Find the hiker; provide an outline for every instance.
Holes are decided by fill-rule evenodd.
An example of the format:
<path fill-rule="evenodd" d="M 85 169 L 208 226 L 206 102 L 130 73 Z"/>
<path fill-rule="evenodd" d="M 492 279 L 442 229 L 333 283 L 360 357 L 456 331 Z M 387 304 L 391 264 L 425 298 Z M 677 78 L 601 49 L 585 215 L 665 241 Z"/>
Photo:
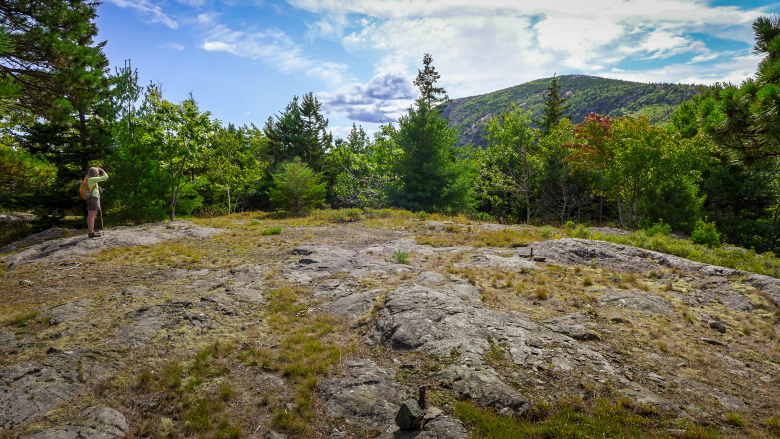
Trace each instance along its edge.
<path fill-rule="evenodd" d="M 94 225 L 97 214 L 101 209 L 100 202 L 100 190 L 98 183 L 108 179 L 108 175 L 102 168 L 96 167 L 90 167 L 87 176 L 87 189 L 89 193 L 87 200 L 88 213 L 87 215 L 88 237 L 91 238 L 101 236 L 101 233 L 96 233 L 94 230 Z M 100 172 L 104 175 L 99 176 Z"/>

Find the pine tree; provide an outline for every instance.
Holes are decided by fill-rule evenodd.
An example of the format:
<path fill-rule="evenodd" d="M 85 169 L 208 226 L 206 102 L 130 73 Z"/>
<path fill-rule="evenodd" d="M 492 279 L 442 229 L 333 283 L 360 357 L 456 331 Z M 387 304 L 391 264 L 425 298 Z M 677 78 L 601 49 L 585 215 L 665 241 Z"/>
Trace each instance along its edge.
<path fill-rule="evenodd" d="M 470 208 L 472 203 L 470 177 L 472 170 L 470 162 L 459 156 L 459 152 L 455 146 L 458 140 L 457 131 L 449 126 L 448 121 L 442 118 L 434 105 L 447 99 L 445 90 L 434 85 L 439 76 L 431 64 L 432 58 L 427 53 L 424 58 L 425 68 L 414 82 L 421 91 L 421 97 L 408 110 L 408 114 L 399 119 L 399 129 L 394 139 L 400 152 L 392 167 L 392 171 L 398 178 L 398 185 L 390 193 L 390 200 L 394 205 L 414 211 L 460 211 Z"/>
<path fill-rule="evenodd" d="M 106 121 L 110 114 L 108 101 L 109 83 L 106 73 L 108 62 L 103 51 L 104 43 L 94 43 L 98 30 L 95 24 L 97 2 L 80 0 L 10 0 L 0 2 L 0 26 L 9 33 L 13 51 L 0 53 L 0 76 L 10 77 L 18 85 L 17 98 L 12 103 L 10 110 L 28 121 L 11 128 L 21 133 L 20 145 L 39 158 L 49 161 L 57 166 L 56 181 L 48 193 L 39 194 L 32 200 L 50 208 L 71 208 L 81 204 L 71 187 L 73 182 L 81 179 L 90 165 L 107 157 L 111 150 L 110 126 Z"/>
<path fill-rule="evenodd" d="M 747 163 L 780 157 L 780 84 L 780 16 L 757 18 L 753 24 L 756 41 L 754 52 L 764 56 L 758 67 L 755 77 L 744 81 L 740 87 L 728 86 L 717 95 L 711 96 L 701 104 L 699 118 L 703 123 L 703 131 L 707 134 L 719 145 L 735 153 Z"/>
<path fill-rule="evenodd" d="M 421 91 L 421 98 L 429 107 L 434 108 L 439 104 L 449 102 L 449 99 L 443 87 L 435 87 L 434 84 L 440 79 L 440 75 L 432 65 L 432 56 L 425 52 L 423 60 L 424 68 L 422 71 L 418 70 L 418 75 L 413 84 Z"/>
<path fill-rule="evenodd" d="M 328 121 L 321 115 L 321 104 L 311 92 L 304 96 L 300 105 L 296 95 L 282 113 L 274 117 L 269 117 L 263 129 L 264 134 L 268 139 L 268 150 L 272 163 L 272 168 L 297 157 L 316 172 L 321 172 L 325 166 L 325 153 L 332 144 L 332 135 L 327 131 Z"/>
<path fill-rule="evenodd" d="M 542 118 L 533 121 L 540 127 L 543 136 L 549 135 L 560 120 L 566 117 L 565 112 L 571 105 L 566 103 L 566 99 L 560 95 L 560 88 L 558 84 L 558 78 L 554 74 L 550 85 L 547 89 L 546 99 Z"/>

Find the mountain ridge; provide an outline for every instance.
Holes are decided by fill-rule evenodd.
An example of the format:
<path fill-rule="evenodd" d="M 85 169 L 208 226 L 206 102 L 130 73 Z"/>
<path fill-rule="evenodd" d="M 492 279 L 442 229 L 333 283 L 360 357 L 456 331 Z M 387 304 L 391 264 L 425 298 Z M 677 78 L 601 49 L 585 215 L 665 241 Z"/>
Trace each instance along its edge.
<path fill-rule="evenodd" d="M 592 112 L 613 117 L 647 115 L 653 123 L 662 125 L 668 122 L 670 116 L 681 103 L 700 93 L 702 85 L 661 83 L 645 83 L 575 74 L 558 76 L 560 92 L 571 106 L 567 112 L 571 122 L 578 123 Z M 507 110 L 513 102 L 518 106 L 531 111 L 533 118 L 541 117 L 546 94 L 553 77 L 543 78 L 484 94 L 455 99 L 442 109 L 442 116 L 449 119 L 450 126 L 457 129 L 461 138 L 461 145 L 472 144 L 486 146 L 484 125 L 489 119 Z"/>

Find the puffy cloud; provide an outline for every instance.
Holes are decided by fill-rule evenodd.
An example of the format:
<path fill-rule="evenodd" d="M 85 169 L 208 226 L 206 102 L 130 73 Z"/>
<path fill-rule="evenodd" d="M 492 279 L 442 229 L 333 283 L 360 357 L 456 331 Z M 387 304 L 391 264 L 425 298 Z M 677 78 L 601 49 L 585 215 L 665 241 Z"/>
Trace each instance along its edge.
<path fill-rule="evenodd" d="M 403 115 L 419 93 L 412 83 L 412 78 L 404 75 L 386 73 L 375 76 L 367 84 L 352 84 L 332 93 L 323 92 L 317 93 L 317 97 L 323 104 L 323 110 L 328 114 L 336 113 L 345 114 L 349 119 L 360 122 L 372 123 L 393 122 Z"/>
<path fill-rule="evenodd" d="M 146 0 L 106 0 L 109 2 L 123 8 L 129 8 L 134 9 L 145 15 L 150 17 L 150 21 L 154 23 L 157 22 L 161 23 L 173 29 L 178 29 L 178 22 L 165 14 L 159 5 L 152 4 Z"/>
<path fill-rule="evenodd" d="M 717 50 L 709 45 L 713 39 L 726 39 L 743 43 L 746 36 L 752 38 L 751 23 L 766 11 L 732 6 L 711 6 L 704 1 L 678 0 L 570 0 L 550 2 L 520 2 L 512 0 L 287 0 L 294 6 L 312 13 L 353 17 L 342 43 L 347 50 L 377 53 L 381 58 L 375 63 L 375 73 L 388 71 L 412 74 L 420 67 L 423 53 L 432 53 L 436 67 L 442 75 L 442 83 L 453 96 L 479 94 L 557 73 L 583 73 L 602 75 L 632 60 L 664 59 L 687 54 L 693 62 L 704 63 L 708 54 Z M 684 78 L 670 77 L 666 81 L 676 81 Z M 727 77 L 734 72 L 722 72 Z"/>

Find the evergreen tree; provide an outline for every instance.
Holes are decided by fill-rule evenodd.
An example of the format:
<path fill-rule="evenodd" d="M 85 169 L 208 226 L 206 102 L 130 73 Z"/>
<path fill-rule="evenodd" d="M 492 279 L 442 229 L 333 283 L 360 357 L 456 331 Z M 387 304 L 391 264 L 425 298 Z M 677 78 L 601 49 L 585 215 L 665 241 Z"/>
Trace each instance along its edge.
<path fill-rule="evenodd" d="M 390 200 L 393 205 L 414 211 L 447 211 L 456 212 L 468 209 L 473 203 L 471 195 L 471 178 L 473 173 L 469 160 L 459 160 L 458 151 L 455 146 L 457 139 L 457 134 L 454 128 L 449 127 L 447 120 L 443 119 L 435 108 L 431 108 L 424 99 L 419 98 L 416 106 L 410 107 L 407 115 L 400 117 L 398 133 L 395 140 L 400 152 L 391 169 L 398 176 L 398 185 L 390 193 Z"/>
<path fill-rule="evenodd" d="M 550 85 L 547 89 L 546 100 L 544 105 L 542 118 L 533 121 L 540 127 L 543 136 L 549 135 L 560 120 L 568 116 L 564 113 L 570 108 L 570 104 L 566 104 L 566 99 L 560 95 L 560 88 L 558 84 L 558 78 L 554 75 Z"/>
<path fill-rule="evenodd" d="M 297 158 L 291 162 L 283 164 L 279 173 L 273 175 L 274 187 L 269 190 L 269 195 L 272 202 L 277 208 L 285 210 L 294 215 L 300 215 L 316 207 L 325 201 L 325 183 L 320 183 L 323 175 L 315 173 Z"/>
<path fill-rule="evenodd" d="M 753 24 L 756 41 L 753 52 L 764 56 L 758 67 L 755 77 L 744 81 L 740 87 L 730 86 L 725 88 L 717 95 L 713 95 L 700 106 L 701 110 L 699 117 L 703 124 L 703 131 L 707 134 L 720 146 L 734 152 L 746 162 L 750 163 L 761 160 L 780 157 L 780 16 L 757 18 Z"/>
<path fill-rule="evenodd" d="M 18 94 L 11 107 L 17 121 L 25 120 L 9 127 L 20 134 L 20 145 L 40 159 L 54 164 L 57 169 L 56 179 L 47 192 L 36 194 L 30 202 L 50 209 L 69 208 L 82 205 L 73 188 L 74 182 L 82 179 L 90 165 L 106 157 L 110 152 L 110 127 L 106 120 L 110 115 L 108 103 L 109 84 L 106 72 L 108 62 L 102 50 L 105 43 L 94 43 L 98 31 L 95 23 L 97 2 L 78 0 L 8 0 L 0 3 L 0 27 L 9 32 L 14 51 L 0 53 L 0 76 L 10 77 L 18 87 Z"/>
<path fill-rule="evenodd" d="M 327 129 L 329 121 L 321 115 L 321 104 L 311 92 L 304 96 L 300 105 L 296 95 L 282 113 L 274 117 L 270 117 L 264 126 L 263 131 L 268 140 L 268 152 L 272 160 L 272 167 L 291 160 L 297 157 L 316 172 L 321 172 L 325 167 L 325 153 L 331 145 L 333 140 Z"/>
<path fill-rule="evenodd" d="M 449 102 L 449 99 L 443 87 L 435 87 L 435 83 L 440 79 L 440 75 L 432 64 L 432 56 L 425 52 L 423 60 L 424 68 L 422 71 L 418 70 L 418 75 L 413 84 L 421 91 L 421 98 L 429 107 L 434 108 L 439 104 Z"/>

